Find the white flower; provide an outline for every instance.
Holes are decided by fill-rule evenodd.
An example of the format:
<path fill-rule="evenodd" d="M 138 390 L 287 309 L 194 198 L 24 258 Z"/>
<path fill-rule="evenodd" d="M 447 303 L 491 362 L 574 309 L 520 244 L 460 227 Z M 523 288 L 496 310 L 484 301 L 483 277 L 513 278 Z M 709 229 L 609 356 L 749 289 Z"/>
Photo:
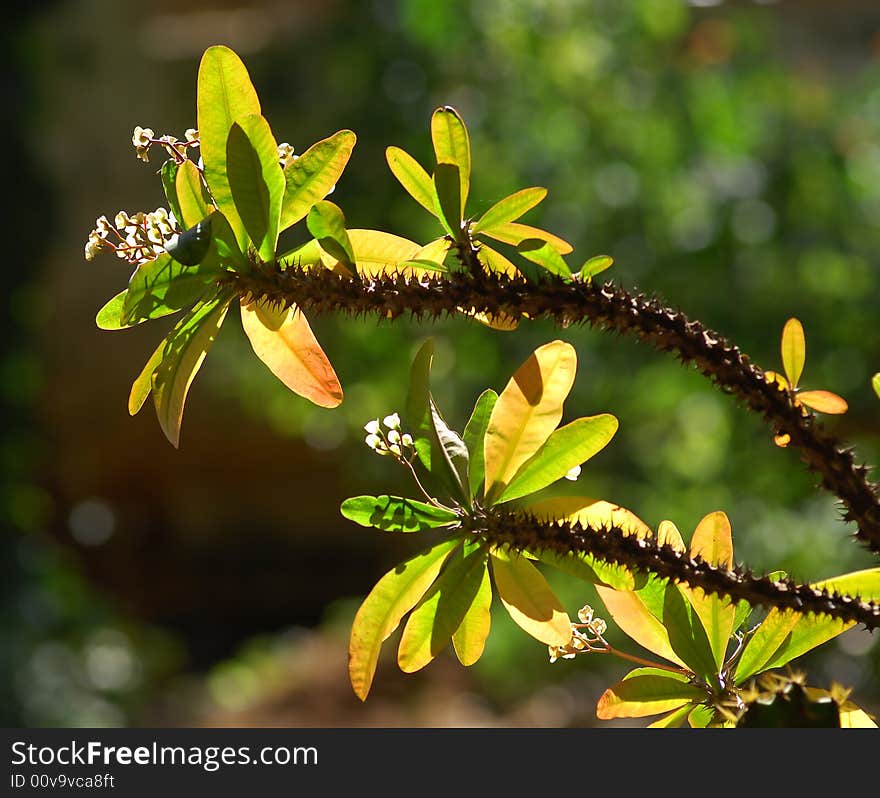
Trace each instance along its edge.
<path fill-rule="evenodd" d="M 192 128 L 190 128 L 185 131 L 185 140 L 188 142 L 193 142 L 199 139 L 199 130 Z"/>
<path fill-rule="evenodd" d="M 402 455 L 402 451 L 399 445 L 393 444 L 389 447 L 391 452 L 395 457 L 399 457 Z"/>
<path fill-rule="evenodd" d="M 401 421 L 399 416 L 396 412 L 392 414 L 387 416 L 383 420 L 383 424 L 389 429 L 396 430 L 400 430 Z"/>
<path fill-rule="evenodd" d="M 585 624 L 589 624 L 592 622 L 594 614 L 592 608 L 588 605 L 584 605 L 578 612 L 578 617 L 581 622 Z"/>
<path fill-rule="evenodd" d="M 364 430 L 371 435 L 376 435 L 379 431 L 379 419 L 375 419 L 370 421 L 364 426 Z"/>
<path fill-rule="evenodd" d="M 366 435 L 365 441 L 366 445 L 373 450 L 377 450 L 381 447 L 385 448 L 381 437 L 373 433 Z"/>
<path fill-rule="evenodd" d="M 581 465 L 576 465 L 571 469 L 563 476 L 570 481 L 576 481 L 580 475 L 581 471 Z"/>
<path fill-rule="evenodd" d="M 407 433 L 402 435 L 401 440 L 401 445 L 404 447 L 413 447 L 413 437 Z"/>
<path fill-rule="evenodd" d="M 135 126 L 132 137 L 132 145 L 138 148 L 148 147 L 155 135 L 153 130 L 149 128 L 144 128 L 140 126 Z"/>
<path fill-rule="evenodd" d="M 401 436 L 398 430 L 392 429 L 387 435 L 388 441 L 392 444 L 401 444 Z"/>

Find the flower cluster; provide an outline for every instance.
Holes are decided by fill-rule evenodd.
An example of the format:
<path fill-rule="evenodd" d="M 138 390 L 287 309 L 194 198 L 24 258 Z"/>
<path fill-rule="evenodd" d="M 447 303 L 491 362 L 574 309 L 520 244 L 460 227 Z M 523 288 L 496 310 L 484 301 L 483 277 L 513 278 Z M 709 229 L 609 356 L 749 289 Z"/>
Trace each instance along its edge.
<path fill-rule="evenodd" d="M 410 433 L 401 433 L 401 421 L 397 412 L 383 418 L 381 426 L 378 419 L 371 420 L 363 427 L 367 433 L 365 443 L 379 455 L 390 455 L 398 460 L 409 461 L 414 451 L 413 439 Z M 387 432 L 381 428 L 383 424 Z"/>
<path fill-rule="evenodd" d="M 149 162 L 149 150 L 153 144 L 161 146 L 177 163 L 181 163 L 187 159 L 187 148 L 199 146 L 199 131 L 193 128 L 186 130 L 184 140 L 180 140 L 173 136 L 166 134 L 156 138 L 153 129 L 135 126 L 132 137 L 132 143 L 136 150 L 137 157 L 145 162 Z"/>
<path fill-rule="evenodd" d="M 85 258 L 90 261 L 101 252 L 114 252 L 118 257 L 135 266 L 154 259 L 165 251 L 166 244 L 179 233 L 173 216 L 162 206 L 150 213 L 138 212 L 132 217 L 124 211 L 117 213 L 112 224 L 105 215 L 97 218 L 95 229 L 91 231 L 85 246 Z"/>
<path fill-rule="evenodd" d="M 604 619 L 594 617 L 594 611 L 589 605 L 585 605 L 578 612 L 579 623 L 572 623 L 572 638 L 565 646 L 549 646 L 549 656 L 551 664 L 558 659 L 574 659 L 579 653 L 594 652 L 608 652 L 608 645 L 603 636 L 608 628 Z"/>

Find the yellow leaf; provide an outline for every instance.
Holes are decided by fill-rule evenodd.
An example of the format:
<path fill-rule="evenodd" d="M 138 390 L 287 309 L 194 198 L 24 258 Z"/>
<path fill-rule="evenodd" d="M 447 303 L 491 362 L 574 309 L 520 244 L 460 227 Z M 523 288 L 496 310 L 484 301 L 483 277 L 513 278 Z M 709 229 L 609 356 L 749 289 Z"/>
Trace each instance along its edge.
<path fill-rule="evenodd" d="M 644 669 L 651 671 L 643 674 L 635 672 L 606 690 L 600 698 L 597 705 L 597 718 L 604 720 L 625 717 L 643 717 L 675 711 L 704 698 L 705 694 L 701 689 L 689 683 L 686 678 L 673 673 L 659 674 L 653 669 Z"/>
<path fill-rule="evenodd" d="M 480 313 L 474 312 L 472 308 L 470 311 L 464 311 L 475 320 L 493 329 L 501 331 L 511 331 L 517 329 L 519 322 L 518 318 L 500 312 L 496 314 Z"/>
<path fill-rule="evenodd" d="M 782 610 L 772 608 L 746 645 L 738 661 L 734 675 L 737 684 L 741 684 L 749 678 L 765 669 L 766 664 L 782 645 L 801 616 L 797 613 L 790 610 Z"/>
<path fill-rule="evenodd" d="M 481 235 L 487 236 L 502 242 L 515 246 L 528 239 L 536 239 L 544 241 L 551 245 L 561 256 L 572 252 L 573 248 L 571 244 L 563 239 L 545 230 L 517 222 L 510 222 L 505 224 L 494 227 L 490 230 L 482 231 Z"/>
<path fill-rule="evenodd" d="M 334 370 L 313 334 L 306 318 L 295 305 L 285 310 L 277 310 L 262 302 L 245 304 L 242 299 L 241 310 L 242 324 L 256 354 L 279 379 L 291 390 L 320 406 L 330 408 L 338 406 L 343 398 L 343 392 Z"/>
<path fill-rule="evenodd" d="M 684 724 L 692 710 L 692 703 L 688 702 L 682 704 L 679 708 L 673 710 L 656 721 L 649 724 L 647 728 L 679 728 Z"/>
<path fill-rule="evenodd" d="M 390 273 L 413 271 L 398 268 L 401 263 L 413 259 L 420 248 L 418 244 L 400 236 L 376 230 L 364 229 L 349 229 L 347 232 L 354 254 L 357 270 L 360 275 L 371 278 Z"/>
<path fill-rule="evenodd" d="M 803 370 L 805 359 L 805 337 L 801 322 L 795 318 L 790 318 L 786 323 L 783 329 L 781 343 L 782 360 L 785 373 L 792 388 L 796 388 Z"/>
<path fill-rule="evenodd" d="M 483 569 L 483 578 L 477 593 L 464 618 L 452 637 L 453 646 L 458 658 L 463 665 L 469 666 L 475 663 L 482 655 L 491 625 L 491 614 L 490 610 L 492 597 L 491 581 L 488 566 Z"/>
<path fill-rule="evenodd" d="M 416 251 L 410 260 L 428 261 L 432 261 L 442 266 L 451 246 L 451 241 L 444 236 L 430 242 Z"/>
<path fill-rule="evenodd" d="M 659 523 L 656 538 L 657 546 L 667 545 L 671 546 L 675 551 L 684 553 L 687 549 L 679 531 L 674 523 L 668 520 L 664 520 Z"/>
<path fill-rule="evenodd" d="M 461 117 L 455 109 L 449 106 L 434 110 L 431 120 L 431 135 L 436 157 L 437 163 L 449 163 L 458 167 L 460 178 L 460 210 L 464 213 L 469 189 L 471 166 L 470 142 L 467 129 Z"/>
<path fill-rule="evenodd" d="M 513 621 L 534 638 L 548 645 L 562 646 L 570 642 L 572 637 L 571 622 L 561 603 L 536 567 L 524 557 L 515 553 L 508 554 L 495 550 L 491 556 L 492 569 L 499 596 Z"/>
<path fill-rule="evenodd" d="M 180 222 L 184 229 L 188 229 L 194 226 L 208 215 L 208 208 L 204 198 L 200 172 L 194 162 L 189 159 L 179 165 L 175 180 L 175 189 L 180 210 L 183 217 Z"/>
<path fill-rule="evenodd" d="M 686 664 L 676 654 L 671 644 L 668 632 L 661 622 L 649 610 L 637 593 L 629 591 L 620 591 L 598 585 L 596 589 L 610 615 L 623 632 L 645 648 L 675 664 L 687 668 Z"/>
<path fill-rule="evenodd" d="M 539 450 L 562 419 L 563 404 L 573 384 L 577 362 L 575 350 L 570 344 L 557 340 L 538 348 L 516 372 L 500 395 L 491 414 L 484 442 L 485 462 L 485 494 L 489 503 L 500 494 L 522 465 Z"/>
<path fill-rule="evenodd" d="M 848 405 L 846 401 L 838 395 L 828 391 L 822 390 L 801 391 L 796 396 L 796 401 L 818 412 L 829 414 L 842 414 L 848 411 Z"/>
<path fill-rule="evenodd" d="M 482 244 L 478 251 L 478 258 L 480 261 L 489 272 L 501 274 L 514 278 L 522 276 L 517 267 L 507 258 L 489 246 Z"/>
<path fill-rule="evenodd" d="M 774 442 L 777 446 L 781 448 L 785 448 L 790 443 L 791 437 L 788 433 L 781 433 L 781 432 L 774 435 Z"/>
<path fill-rule="evenodd" d="M 529 513 L 542 520 L 564 519 L 580 522 L 583 526 L 602 527 L 614 526 L 622 529 L 624 533 L 643 538 L 650 538 L 653 534 L 651 528 L 630 510 L 611 502 L 580 496 L 563 496 L 534 502 L 527 507 Z"/>
<path fill-rule="evenodd" d="M 764 372 L 764 377 L 765 381 L 771 384 L 775 384 L 781 390 L 788 391 L 790 387 L 788 380 L 782 375 L 777 372 L 770 370 Z"/>

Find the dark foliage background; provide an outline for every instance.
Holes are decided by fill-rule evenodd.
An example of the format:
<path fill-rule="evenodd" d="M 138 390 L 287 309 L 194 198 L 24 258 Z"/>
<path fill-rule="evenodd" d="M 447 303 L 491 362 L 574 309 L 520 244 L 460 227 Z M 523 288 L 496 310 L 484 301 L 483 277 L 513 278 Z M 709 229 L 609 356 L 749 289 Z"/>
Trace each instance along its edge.
<path fill-rule="evenodd" d="M 127 279 L 126 267 L 110 258 L 84 263 L 81 248 L 96 216 L 163 204 L 155 165 L 137 163 L 128 141 L 136 124 L 179 135 L 195 123 L 195 81 L 199 55 L 208 44 L 227 43 L 244 57 L 276 135 L 301 150 L 344 126 L 359 133 L 354 156 L 334 195 L 352 226 L 384 228 L 425 242 L 439 232 L 388 173 L 383 148 L 396 143 L 428 163 L 430 111 L 439 104 L 455 104 L 469 124 L 474 156 L 472 214 L 522 185 L 546 185 L 551 195 L 532 219 L 575 242 L 577 255 L 612 254 L 614 280 L 654 293 L 736 341 L 761 365 L 779 367 L 778 333 L 792 314 L 806 324 L 808 355 L 803 384 L 844 394 L 851 412 L 828 422 L 871 462 L 878 457 L 878 402 L 868 383 L 880 364 L 876 319 L 880 223 L 880 12 L 874 3 L 557 0 L 281 2 L 61 0 L 30 4 L 4 28 L 3 75 L 7 258 L 2 306 L 0 537 L 0 717 L 5 725 L 233 724 L 288 725 L 591 725 L 601 689 L 625 671 L 624 663 L 588 658 L 549 666 L 545 650 L 497 615 L 484 660 L 466 671 L 446 656 L 411 678 L 383 658 L 374 694 L 364 706 L 352 696 L 345 675 L 348 626 L 361 596 L 413 544 L 345 523 L 337 507 L 347 495 L 407 490 L 401 475 L 362 446 L 362 423 L 402 407 L 409 361 L 424 336 L 436 336 L 435 389 L 446 416 L 461 425 L 483 387 L 501 388 L 517 364 L 538 344 L 562 336 L 579 350 L 579 374 L 566 416 L 614 412 L 622 426 L 612 445 L 586 466 L 575 490 L 622 503 L 653 524 L 670 517 L 687 536 L 704 513 L 723 508 L 732 519 L 737 558 L 760 570 L 786 569 L 799 580 L 816 579 L 874 563 L 849 537 L 831 498 L 814 490 L 795 453 L 774 447 L 770 431 L 673 359 L 588 329 L 531 324 L 507 335 L 458 319 L 427 326 L 320 317 L 313 325 L 344 383 L 347 400 L 337 412 L 313 408 L 283 389 L 253 356 L 236 323 L 228 323 L 190 393 L 180 452 L 166 444 L 149 407 L 132 420 L 125 411 L 128 387 L 164 330 L 162 321 L 113 335 L 94 328 L 94 313 Z M 867 709 L 880 710 L 880 650 L 873 635 L 853 630 L 804 661 L 817 687 L 838 679 Z M 556 580 L 572 612 L 594 595 L 585 585 Z"/>

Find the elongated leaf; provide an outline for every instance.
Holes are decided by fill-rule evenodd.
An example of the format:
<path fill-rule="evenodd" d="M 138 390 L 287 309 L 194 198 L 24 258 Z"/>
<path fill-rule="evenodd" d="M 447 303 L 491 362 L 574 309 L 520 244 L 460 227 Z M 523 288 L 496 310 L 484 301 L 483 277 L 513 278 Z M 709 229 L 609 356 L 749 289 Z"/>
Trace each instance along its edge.
<path fill-rule="evenodd" d="M 205 198 L 201 177 L 198 169 L 192 161 L 188 160 L 179 165 L 176 171 L 175 184 L 175 189 L 179 210 L 175 215 L 183 228 L 187 229 L 194 226 L 209 214 L 209 208 Z"/>
<path fill-rule="evenodd" d="M 225 215 L 235 235 L 240 249 L 246 249 L 247 234 L 235 206 L 227 175 L 227 142 L 233 123 L 244 116 L 261 113 L 260 103 L 245 66 L 234 52 L 226 46 L 211 46 L 205 51 L 200 64 L 198 76 L 198 126 L 205 177 L 216 205 Z"/>
<path fill-rule="evenodd" d="M 162 362 L 166 343 L 164 339 L 151 356 L 138 376 L 134 381 L 131 389 L 128 404 L 128 412 L 133 416 L 138 413 L 152 390 L 152 382 L 153 374 Z"/>
<path fill-rule="evenodd" d="M 478 398 L 463 434 L 463 440 L 469 452 L 469 486 L 471 497 L 476 498 L 483 487 L 484 477 L 484 440 L 491 412 L 498 398 L 497 392 L 487 388 Z"/>
<path fill-rule="evenodd" d="M 667 545 L 671 546 L 675 551 L 684 553 L 687 549 L 679 531 L 673 522 L 664 519 L 658 526 L 656 537 L 656 542 L 658 546 Z"/>
<path fill-rule="evenodd" d="M 522 256 L 544 268 L 552 274 L 571 280 L 571 270 L 553 245 L 540 239 L 530 238 L 519 243 L 516 248 Z"/>
<path fill-rule="evenodd" d="M 437 445 L 437 449 L 445 462 L 446 470 L 452 478 L 457 490 L 457 495 L 469 502 L 470 496 L 467 488 L 468 480 L 468 465 L 469 457 L 467 448 L 460 436 L 447 425 L 432 399 L 429 399 L 433 432 L 433 438 Z"/>
<path fill-rule="evenodd" d="M 706 697 L 705 693 L 698 687 L 672 673 L 665 674 L 649 673 L 634 675 L 619 682 L 607 689 L 600 698 L 597 707 L 597 718 L 604 720 L 625 717 L 644 717 L 677 710 L 686 704 L 692 704 Z"/>
<path fill-rule="evenodd" d="M 538 569 L 524 557 L 515 553 L 507 554 L 496 549 L 490 556 L 495 584 L 499 596 L 513 621 L 531 636 L 548 645 L 562 646 L 570 642 L 572 635 L 570 618 Z"/>
<path fill-rule="evenodd" d="M 386 274 L 413 272 L 413 267 L 405 268 L 406 264 L 415 258 L 421 249 L 418 244 L 405 238 L 378 230 L 360 229 L 350 229 L 347 233 L 352 249 L 357 273 L 364 277 L 376 277 Z"/>
<path fill-rule="evenodd" d="M 448 238 L 444 236 L 433 241 L 421 248 L 411 256 L 411 260 L 419 261 L 424 260 L 433 262 L 442 267 L 445 266 L 445 259 L 452 245 Z"/>
<path fill-rule="evenodd" d="M 306 217 L 313 205 L 326 197 L 341 176 L 349 160 L 356 141 L 356 134 L 349 130 L 342 130 L 314 144 L 284 169 L 285 184 L 286 186 L 282 205 L 279 229 L 284 230 Z"/>
<path fill-rule="evenodd" d="M 124 305 L 126 298 L 127 288 L 110 299 L 98 312 L 95 319 L 97 327 L 103 330 L 115 330 L 124 329 L 133 325 L 130 323 L 123 323 L 122 318 Z"/>
<path fill-rule="evenodd" d="M 341 506 L 341 512 L 343 516 L 365 527 L 374 527 L 384 531 L 409 533 L 447 526 L 456 523 L 460 517 L 452 511 L 416 500 L 388 495 L 372 496 L 365 495 L 346 499 Z"/>
<path fill-rule="evenodd" d="M 539 561 L 575 578 L 581 579 L 590 583 L 607 585 L 618 590 L 632 590 L 634 586 L 634 579 L 632 574 L 623 566 L 607 563 L 587 553 L 569 552 L 562 554 L 544 550 L 536 553 Z"/>
<path fill-rule="evenodd" d="M 688 716 L 688 723 L 691 728 L 705 728 L 709 726 L 714 716 L 715 712 L 713 707 L 703 704 L 692 709 Z"/>
<path fill-rule="evenodd" d="M 148 319 L 154 319 L 174 313 L 193 304 L 217 278 L 222 270 L 209 264 L 204 265 L 188 266 L 178 262 L 169 255 L 161 255 L 154 260 L 144 264 L 134 272 L 124 299 L 121 321 L 124 325 L 136 324 Z"/>
<path fill-rule="evenodd" d="M 491 613 L 492 589 L 488 566 L 484 563 L 480 585 L 474 598 L 461 623 L 452 636 L 453 647 L 460 662 L 467 667 L 480 660 L 491 628 Z"/>
<path fill-rule="evenodd" d="M 516 372 L 500 395 L 492 411 L 486 433 L 484 446 L 485 468 L 485 495 L 490 505 L 500 496 L 521 466 L 543 446 L 561 419 L 564 401 L 573 385 L 576 369 L 576 352 L 570 344 L 557 340 L 538 348 Z"/>
<path fill-rule="evenodd" d="M 846 401 L 838 395 L 828 391 L 822 390 L 813 390 L 809 391 L 801 391 L 796 396 L 798 402 L 818 412 L 829 414 L 842 414 L 848 411 L 848 405 Z"/>
<path fill-rule="evenodd" d="M 227 143 L 227 167 L 228 181 L 237 212 L 262 261 L 273 261 L 278 236 L 281 207 L 285 189 L 285 178 L 278 160 L 277 144 L 267 121 L 257 113 L 240 117 L 231 127 Z"/>
<path fill-rule="evenodd" d="M 398 147 L 391 146 L 386 149 L 386 160 L 393 174 L 409 194 L 421 205 L 433 215 L 437 215 L 434 198 L 435 194 L 432 178 L 420 164 L 410 155 Z"/>
<path fill-rule="evenodd" d="M 670 644 L 672 648 L 689 669 L 707 683 L 717 683 L 717 676 L 719 669 L 716 665 L 711 645 L 701 620 L 683 593 L 676 584 L 666 581 L 663 587 L 663 602 L 661 620 L 668 634 Z"/>
<path fill-rule="evenodd" d="M 343 401 L 343 392 L 335 371 L 314 335 L 304 314 L 294 305 L 284 310 L 263 302 L 245 304 L 241 299 L 241 313 L 242 325 L 255 353 L 276 377 L 295 393 L 322 407 L 332 408 L 337 406 Z"/>
<path fill-rule="evenodd" d="M 166 339 L 161 363 L 152 374 L 152 389 L 156 411 L 161 428 L 172 445 L 178 446 L 185 401 L 192 382 L 223 323 L 233 292 L 226 290 L 210 300 L 199 303 L 179 322 Z"/>
<path fill-rule="evenodd" d="M 173 158 L 169 158 L 163 164 L 160 171 L 161 181 L 168 205 L 168 209 L 178 224 L 184 227 L 190 226 L 185 223 L 181 212 L 177 194 L 176 183 L 176 178 L 179 168 L 178 164 Z"/>
<path fill-rule="evenodd" d="M 779 610 L 773 607 L 747 643 L 738 661 L 735 671 L 735 680 L 737 684 L 742 684 L 756 674 L 766 669 L 765 665 L 784 642 L 799 619 L 799 615 L 791 610 Z"/>
<path fill-rule="evenodd" d="M 521 273 L 517 267 L 508 259 L 496 250 L 485 244 L 481 244 L 478 251 L 478 258 L 485 268 L 491 273 L 503 274 L 513 278 L 521 277 Z"/>
<path fill-rule="evenodd" d="M 880 373 L 875 373 L 872 378 L 872 387 L 876 395 L 880 398 Z"/>
<path fill-rule="evenodd" d="M 509 222 L 502 225 L 498 225 L 489 230 L 483 230 L 482 234 L 511 245 L 516 246 L 528 239 L 539 239 L 547 242 L 561 255 L 569 254 L 574 249 L 568 242 L 545 230 L 516 222 Z"/>
<path fill-rule="evenodd" d="M 613 415 L 602 414 L 595 416 L 582 418 L 553 431 L 543 446 L 527 461 L 518 470 L 499 498 L 499 502 L 509 501 L 538 491 L 562 478 L 573 468 L 588 460 L 606 446 L 618 429 L 618 421 Z"/>
<path fill-rule="evenodd" d="M 714 594 L 707 594 L 700 588 L 691 588 L 683 584 L 680 589 L 687 598 L 702 623 L 709 641 L 717 669 L 721 668 L 735 623 L 736 605 L 728 598 L 723 598 Z M 718 511 L 705 516 L 699 523 L 691 540 L 690 553 L 692 557 L 700 557 L 708 563 L 731 570 L 733 566 L 733 547 L 730 523 L 725 513 Z"/>
<path fill-rule="evenodd" d="M 586 261 L 581 268 L 578 275 L 581 280 L 585 281 L 592 278 L 609 268 L 613 265 L 613 258 L 606 255 L 599 255 L 591 258 Z"/>
<path fill-rule="evenodd" d="M 453 633 L 457 631 L 481 588 L 486 568 L 486 551 L 481 547 L 465 554 L 463 548 L 452 554 L 440 576 L 411 614 L 404 628 L 398 652 L 398 665 L 404 672 L 412 673 L 426 666 L 449 642 Z"/>
<path fill-rule="evenodd" d="M 345 227 L 345 218 L 340 208 L 332 202 L 325 200 L 321 200 L 312 207 L 307 216 L 307 226 L 312 235 L 317 239 L 323 249 L 349 269 L 355 270 L 355 257 L 351 241 Z"/>
<path fill-rule="evenodd" d="M 433 180 L 437 205 L 437 214 L 447 231 L 458 241 L 463 240 L 462 218 L 463 214 L 463 207 L 460 202 L 460 176 L 458 166 L 448 163 L 438 163 L 434 173 Z"/>
<path fill-rule="evenodd" d="M 547 195 L 547 188 L 533 187 L 520 190 L 504 198 L 496 203 L 483 214 L 474 224 L 471 229 L 474 234 L 484 230 L 490 229 L 494 226 L 514 221 L 541 202 Z"/>
<path fill-rule="evenodd" d="M 649 724 L 647 728 L 679 728 L 683 726 L 692 710 L 693 704 L 689 702 L 683 704 L 677 709 L 673 710 L 661 718 Z"/>
<path fill-rule="evenodd" d="M 790 318 L 786 323 L 783 329 L 781 343 L 781 351 L 784 370 L 791 387 L 796 389 L 803 370 L 805 359 L 805 338 L 803 328 L 800 321 L 795 318 Z"/>
<path fill-rule="evenodd" d="M 437 164 L 446 163 L 453 164 L 458 168 L 460 189 L 460 200 L 458 204 L 462 214 L 466 207 L 469 190 L 471 169 L 471 157 L 469 137 L 464 122 L 456 110 L 449 106 L 434 110 L 431 121 L 431 135 Z"/>
<path fill-rule="evenodd" d="M 394 632 L 403 616 L 417 604 L 436 578 L 449 554 L 462 543 L 458 540 L 446 540 L 419 554 L 385 574 L 374 587 L 358 610 L 352 626 L 349 648 L 349 672 L 351 685 L 356 695 L 362 700 L 366 699 L 372 683 L 382 643 Z"/>

